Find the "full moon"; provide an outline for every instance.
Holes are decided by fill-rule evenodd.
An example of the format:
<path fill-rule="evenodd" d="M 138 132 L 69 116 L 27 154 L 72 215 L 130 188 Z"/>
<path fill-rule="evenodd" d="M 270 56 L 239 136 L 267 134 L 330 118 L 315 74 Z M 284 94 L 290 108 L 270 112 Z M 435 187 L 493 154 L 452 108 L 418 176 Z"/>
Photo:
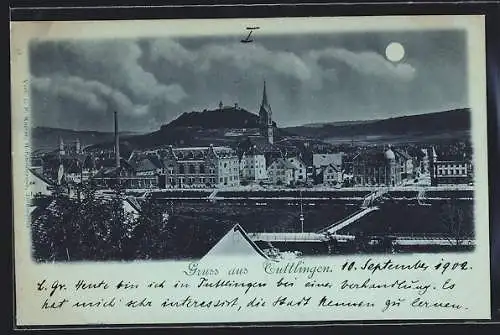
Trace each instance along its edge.
<path fill-rule="evenodd" d="M 405 51 L 403 45 L 397 42 L 392 42 L 386 47 L 385 54 L 386 52 L 386 57 L 389 61 L 394 62 L 398 62 L 402 60 L 405 55 Z"/>

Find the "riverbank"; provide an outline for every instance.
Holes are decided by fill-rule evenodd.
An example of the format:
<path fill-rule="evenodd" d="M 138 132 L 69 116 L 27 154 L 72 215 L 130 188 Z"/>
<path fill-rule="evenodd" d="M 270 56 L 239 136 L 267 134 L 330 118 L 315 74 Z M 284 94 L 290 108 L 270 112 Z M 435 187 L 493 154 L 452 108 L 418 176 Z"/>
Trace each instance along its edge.
<path fill-rule="evenodd" d="M 272 192 L 369 192 L 373 192 L 378 190 L 395 191 L 413 191 L 417 192 L 422 191 L 467 191 L 474 192 L 474 186 L 468 185 L 441 185 L 433 186 L 425 185 L 390 186 L 392 187 L 382 186 L 372 186 L 344 187 L 340 188 L 323 186 L 305 187 L 271 187 L 259 186 L 243 186 L 231 187 L 209 188 L 173 188 L 163 189 L 159 188 L 151 189 L 127 189 L 126 192 L 133 193 L 148 193 L 193 192 L 199 192 L 203 194 L 215 192 Z M 104 192 L 111 190 L 100 190 Z"/>

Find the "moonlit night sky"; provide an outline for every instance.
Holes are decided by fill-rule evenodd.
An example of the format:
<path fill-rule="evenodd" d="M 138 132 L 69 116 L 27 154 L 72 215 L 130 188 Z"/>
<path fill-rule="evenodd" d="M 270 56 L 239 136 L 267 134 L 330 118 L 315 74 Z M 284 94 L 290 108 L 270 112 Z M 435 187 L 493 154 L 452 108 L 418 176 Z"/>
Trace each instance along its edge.
<path fill-rule="evenodd" d="M 226 105 L 238 104 L 249 111 L 257 114 L 262 94 L 263 81 L 266 80 L 269 100 L 273 110 L 273 117 L 280 127 L 311 123 L 386 118 L 468 107 L 466 36 L 464 31 L 451 31 L 339 33 L 335 34 L 265 36 L 256 30 L 252 36 L 255 42 L 243 44 L 239 41 L 247 35 L 245 30 L 240 36 L 201 38 L 117 40 L 81 40 L 32 42 L 30 46 L 30 60 L 33 125 L 83 130 L 112 131 L 114 108 L 120 113 L 120 130 L 145 132 L 156 130 L 182 113 L 216 108 L 220 100 Z M 402 46 L 404 55 L 390 55 L 387 47 L 393 42 Z"/>

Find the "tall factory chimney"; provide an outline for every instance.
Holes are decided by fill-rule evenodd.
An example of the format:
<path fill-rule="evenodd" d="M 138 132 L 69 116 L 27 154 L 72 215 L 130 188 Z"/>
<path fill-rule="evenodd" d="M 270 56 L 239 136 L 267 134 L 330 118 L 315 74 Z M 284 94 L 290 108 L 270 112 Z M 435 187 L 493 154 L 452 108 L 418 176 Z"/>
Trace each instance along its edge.
<path fill-rule="evenodd" d="M 119 142 L 118 123 L 118 119 L 117 112 L 115 109 L 114 114 L 114 125 L 115 145 L 115 149 L 116 167 L 119 168 L 120 166 L 120 161 Z"/>

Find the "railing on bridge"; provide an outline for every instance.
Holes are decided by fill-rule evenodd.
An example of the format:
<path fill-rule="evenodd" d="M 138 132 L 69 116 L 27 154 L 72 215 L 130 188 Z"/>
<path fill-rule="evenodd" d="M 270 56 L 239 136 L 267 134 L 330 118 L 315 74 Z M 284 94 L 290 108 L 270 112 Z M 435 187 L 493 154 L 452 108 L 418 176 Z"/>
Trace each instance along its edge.
<path fill-rule="evenodd" d="M 475 246 L 475 239 L 464 239 L 456 240 L 445 238 L 407 238 L 401 237 L 394 240 L 394 244 L 404 246 L 419 246 L 428 245 L 451 246 Z"/>
<path fill-rule="evenodd" d="M 214 200 L 217 195 L 217 194 L 219 190 L 217 189 L 215 189 L 208 197 L 209 200 Z"/>
<path fill-rule="evenodd" d="M 316 232 L 319 233 L 324 233 L 328 232 L 333 233 L 358 220 L 369 213 L 373 211 L 378 210 L 378 207 L 373 206 L 375 207 L 362 208 L 343 219 L 339 220 L 336 222 Z"/>
<path fill-rule="evenodd" d="M 328 240 L 328 237 L 325 235 L 312 232 L 308 232 L 304 233 L 247 233 L 250 238 L 254 241 L 277 242 L 323 242 Z"/>
<path fill-rule="evenodd" d="M 380 188 L 367 195 L 364 199 L 361 207 L 363 208 L 367 208 L 372 205 L 374 201 L 382 196 L 389 191 L 388 190 L 387 188 Z"/>
<path fill-rule="evenodd" d="M 344 241 L 353 240 L 356 238 L 351 235 L 344 235 L 334 234 L 324 233 L 326 234 L 310 232 L 302 233 L 277 233 L 248 233 L 248 235 L 253 241 L 272 242 L 324 242 L 333 240 Z"/>
<path fill-rule="evenodd" d="M 350 219 L 355 216 L 361 213 L 364 209 L 360 209 L 355 212 L 351 214 L 346 217 L 339 220 L 328 226 L 317 231 L 317 233 L 324 233 L 328 231 L 330 229 L 340 224 L 345 221 Z"/>

